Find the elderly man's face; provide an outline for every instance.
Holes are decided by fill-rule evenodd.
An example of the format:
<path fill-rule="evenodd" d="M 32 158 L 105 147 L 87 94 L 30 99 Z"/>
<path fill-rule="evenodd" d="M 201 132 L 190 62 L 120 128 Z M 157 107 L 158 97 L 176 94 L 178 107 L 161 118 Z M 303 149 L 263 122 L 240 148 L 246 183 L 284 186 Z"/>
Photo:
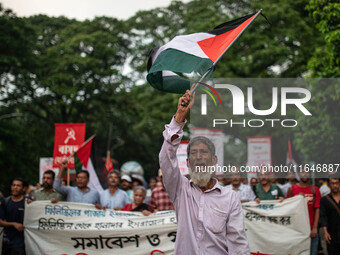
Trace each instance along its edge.
<path fill-rule="evenodd" d="M 231 175 L 231 182 L 233 186 L 237 186 L 240 185 L 241 181 L 241 177 L 240 173 L 236 173 L 238 172 L 234 173 Z"/>
<path fill-rule="evenodd" d="M 206 144 L 202 143 L 196 143 L 190 147 L 189 156 L 187 160 L 187 165 L 189 169 L 190 173 L 191 180 L 197 185 L 200 187 L 203 187 L 207 185 L 212 175 L 212 174 L 208 169 L 207 167 L 216 165 L 217 160 L 216 156 L 211 154 L 211 152 Z"/>

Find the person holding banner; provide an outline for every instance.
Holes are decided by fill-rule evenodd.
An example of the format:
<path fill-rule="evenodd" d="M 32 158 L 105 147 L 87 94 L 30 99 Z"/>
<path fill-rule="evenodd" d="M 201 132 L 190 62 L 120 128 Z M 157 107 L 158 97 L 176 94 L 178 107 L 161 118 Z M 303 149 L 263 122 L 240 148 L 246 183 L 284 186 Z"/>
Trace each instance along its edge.
<path fill-rule="evenodd" d="M 246 185 L 241 182 L 241 174 L 238 168 L 237 171 L 232 173 L 231 176 L 231 184 L 225 186 L 227 189 L 234 190 L 238 195 L 241 202 L 242 203 L 252 201 L 254 201 L 256 197 L 252 189 L 249 185 Z"/>
<path fill-rule="evenodd" d="M 25 190 L 28 186 L 28 182 L 19 177 L 13 180 L 11 185 L 11 189 L 12 195 L 4 199 L 0 203 L 0 226 L 4 228 L 4 234 L 3 243 L 3 247 L 2 254 L 11 255 L 25 255 L 24 231 L 24 227 L 23 223 L 24 219 L 25 201 Z"/>
<path fill-rule="evenodd" d="M 77 172 L 76 177 L 76 187 L 66 186 L 61 185 L 63 172 L 67 169 L 67 165 L 68 161 L 64 160 L 61 164 L 57 177 L 54 181 L 53 188 L 58 192 L 65 196 L 66 196 L 68 202 L 72 202 L 79 203 L 99 204 L 99 194 L 97 190 L 92 189 L 88 187 L 89 179 L 89 172 L 84 170 Z"/>
<path fill-rule="evenodd" d="M 310 174 L 308 169 L 301 169 L 299 173 L 300 182 L 292 187 L 291 191 L 287 192 L 287 197 L 291 197 L 293 196 L 300 195 L 304 196 L 306 201 L 308 210 L 310 226 L 311 231 L 310 234 L 311 241 L 310 252 L 311 255 L 316 255 L 318 250 L 318 227 L 320 215 L 320 203 L 321 195 L 318 187 L 315 186 L 310 183 Z"/>
<path fill-rule="evenodd" d="M 262 199 L 263 200 L 280 200 L 281 203 L 284 199 L 284 196 L 281 190 L 275 183 L 271 183 L 270 177 L 269 170 L 266 166 L 262 166 L 258 174 L 259 183 L 257 183 L 254 187 L 253 185 L 253 190 L 256 196 L 255 202 L 260 203 Z"/>
<path fill-rule="evenodd" d="M 153 209 L 152 207 L 143 202 L 146 196 L 146 190 L 144 186 L 138 186 L 134 188 L 133 193 L 134 200 L 133 203 L 129 204 L 126 204 L 122 210 L 125 211 L 132 211 L 141 212 L 143 215 L 148 216 L 152 213 Z"/>
<path fill-rule="evenodd" d="M 108 173 L 107 177 L 108 189 L 104 190 L 100 195 L 100 205 L 96 205 L 97 209 L 107 209 L 122 210 L 126 204 L 130 202 L 129 198 L 126 192 L 119 188 L 121 177 L 120 172 L 117 170 L 112 170 Z"/>
<path fill-rule="evenodd" d="M 43 187 L 37 190 L 33 191 L 32 196 L 32 200 L 27 200 L 28 204 L 29 203 L 33 200 L 34 201 L 45 200 L 49 200 L 52 202 L 64 201 L 66 199 L 61 194 L 54 189 L 53 190 L 53 185 L 55 178 L 55 172 L 51 170 L 48 170 L 44 172 L 43 177 Z"/>
<path fill-rule="evenodd" d="M 159 157 L 160 166 L 163 172 L 163 180 L 165 188 L 174 204 L 177 220 L 177 233 L 174 254 L 179 255 L 215 254 L 248 255 L 250 254 L 248 243 L 244 227 L 244 221 L 241 203 L 236 193 L 221 186 L 211 171 L 205 171 L 207 167 L 215 166 L 217 162 L 217 158 L 215 154 L 215 146 L 210 140 L 205 137 L 199 136 L 192 139 L 189 143 L 187 149 L 187 164 L 191 179 L 189 180 L 180 174 L 176 152 L 183 135 L 183 128 L 186 122 L 186 117 L 189 112 L 193 102 L 190 91 L 188 89 L 185 94 L 179 99 L 177 111 L 170 124 L 166 125 L 163 133 L 164 141 Z"/>

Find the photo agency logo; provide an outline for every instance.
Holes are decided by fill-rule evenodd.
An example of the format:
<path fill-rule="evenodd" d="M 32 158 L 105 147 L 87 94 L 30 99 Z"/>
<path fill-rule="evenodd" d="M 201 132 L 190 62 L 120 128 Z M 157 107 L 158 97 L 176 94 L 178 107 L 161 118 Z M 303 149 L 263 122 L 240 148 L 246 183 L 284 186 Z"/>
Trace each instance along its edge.
<path fill-rule="evenodd" d="M 313 116 L 307 107 L 307 103 L 311 100 L 311 92 L 305 87 L 284 86 L 285 82 L 279 82 L 281 86 L 268 86 L 268 81 L 261 83 L 264 79 L 256 79 L 237 85 L 237 81 L 230 83 L 217 83 L 211 86 L 205 83 L 200 83 L 201 89 L 206 93 L 201 94 L 201 103 L 200 116 L 209 116 L 213 118 L 210 121 L 210 127 L 217 128 L 221 128 L 225 125 L 232 127 L 243 127 L 258 128 L 267 125 L 274 127 L 279 125 L 285 128 L 290 128 L 298 126 L 298 120 L 293 117 L 303 114 L 305 116 Z M 209 104 L 209 100 L 213 100 L 214 104 Z M 294 112 L 294 114 L 288 114 L 289 111 Z M 219 99 L 219 105 L 215 98 Z M 233 118 L 225 118 L 232 115 Z M 274 84 L 278 82 L 273 80 Z M 263 84 L 260 87 L 259 83 Z"/>

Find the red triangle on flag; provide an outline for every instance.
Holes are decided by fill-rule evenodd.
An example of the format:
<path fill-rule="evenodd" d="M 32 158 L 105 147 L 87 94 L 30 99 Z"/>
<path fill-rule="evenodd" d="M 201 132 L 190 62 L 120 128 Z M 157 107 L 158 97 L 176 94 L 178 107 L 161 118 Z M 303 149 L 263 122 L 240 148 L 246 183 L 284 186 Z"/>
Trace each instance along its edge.
<path fill-rule="evenodd" d="M 214 62 L 222 55 L 224 51 L 237 37 L 245 28 L 251 21 L 256 15 L 255 13 L 254 15 L 245 21 L 235 28 L 219 35 L 202 40 L 197 42 L 200 47 L 205 54 Z"/>
<path fill-rule="evenodd" d="M 79 159 L 79 161 L 83 164 L 84 168 L 87 168 L 89 157 L 90 159 L 92 144 L 93 139 L 92 139 L 80 148 L 77 150 L 76 154 Z"/>

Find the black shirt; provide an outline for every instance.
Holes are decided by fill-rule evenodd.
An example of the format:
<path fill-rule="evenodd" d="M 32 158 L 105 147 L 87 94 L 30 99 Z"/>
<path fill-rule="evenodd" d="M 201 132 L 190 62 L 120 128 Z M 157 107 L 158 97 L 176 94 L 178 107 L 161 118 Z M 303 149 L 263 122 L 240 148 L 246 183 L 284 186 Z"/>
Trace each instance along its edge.
<path fill-rule="evenodd" d="M 24 197 L 21 201 L 15 202 L 11 199 L 13 198 L 9 198 L 7 205 L 4 198 L 1 202 L 0 211 L 0 218 L 7 221 L 8 222 L 15 222 L 23 224 L 24 216 L 24 211 L 25 199 Z M 24 245 L 24 231 L 20 232 L 16 229 L 13 227 L 6 227 L 5 230 L 4 234 L 4 238 L 5 238 L 9 240 L 9 244 L 8 244 L 10 248 L 19 247 L 23 247 Z"/>
<path fill-rule="evenodd" d="M 340 231 L 340 215 L 334 206 L 328 199 L 326 196 L 321 198 L 320 205 L 321 226 L 324 227 L 326 226 L 328 231 L 330 234 L 335 233 L 339 233 Z M 330 193 L 329 195 L 327 195 L 337 206 L 340 210 L 340 201 L 338 204 L 335 200 Z"/>

